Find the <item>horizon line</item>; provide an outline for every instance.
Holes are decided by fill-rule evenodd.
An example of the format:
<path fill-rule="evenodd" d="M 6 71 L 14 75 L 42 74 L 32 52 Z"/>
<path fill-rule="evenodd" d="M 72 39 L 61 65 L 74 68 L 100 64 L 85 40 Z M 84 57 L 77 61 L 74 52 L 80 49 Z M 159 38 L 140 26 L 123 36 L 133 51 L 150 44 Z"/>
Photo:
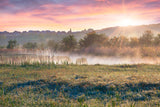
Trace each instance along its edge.
<path fill-rule="evenodd" d="M 97 29 L 90 28 L 86 28 L 82 30 L 76 30 L 71 33 L 77 32 L 80 32 L 86 30 L 87 31 L 88 30 L 92 30 L 97 31 L 109 28 L 120 27 L 129 27 L 140 26 L 153 25 L 160 24 L 160 23 L 152 23 L 148 24 L 144 24 L 138 25 L 134 25 L 120 26 L 111 26 L 103 28 Z M 72 29 L 71 27 L 68 31 L 66 30 L 33 30 L 29 29 L 31 30 L 18 31 L 18 30 L 11 31 L 3 30 L 5 31 L 0 31 L 2 33 L 3 32 L 12 33 L 16 32 L 20 32 L 20 33 L 33 31 L 34 33 L 34 31 L 43 32 L 47 31 L 54 32 L 65 32 L 66 33 L 72 31 Z"/>

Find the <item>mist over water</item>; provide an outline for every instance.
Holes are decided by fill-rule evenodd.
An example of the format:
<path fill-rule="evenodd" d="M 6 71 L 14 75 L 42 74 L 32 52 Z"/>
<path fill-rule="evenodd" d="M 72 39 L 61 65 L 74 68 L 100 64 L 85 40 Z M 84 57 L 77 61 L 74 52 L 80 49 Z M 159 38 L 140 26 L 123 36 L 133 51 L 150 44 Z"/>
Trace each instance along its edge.
<path fill-rule="evenodd" d="M 95 64 L 101 64 L 110 65 L 125 64 L 159 64 L 159 60 L 152 58 L 137 58 L 133 57 L 135 58 L 128 57 L 124 58 L 126 57 L 107 57 L 93 56 L 81 56 L 87 58 L 88 64 L 92 64 L 90 65 Z M 72 56 L 72 59 L 76 58 Z"/>
<path fill-rule="evenodd" d="M 92 55 L 76 54 L 70 53 L 54 52 L 49 50 L 45 50 L 45 51 L 28 52 L 23 52 L 20 54 L 25 54 L 30 55 L 30 54 L 38 56 L 47 56 L 51 57 L 56 56 L 66 56 L 70 57 L 70 58 L 72 61 L 72 63 L 76 64 L 76 59 L 81 58 L 86 58 L 89 65 L 100 64 L 107 65 L 111 65 L 126 64 L 160 64 L 160 58 L 156 57 L 139 57 L 141 56 L 133 57 L 119 57 L 115 56 L 114 58 L 114 56 L 110 57 L 104 56 L 96 56 Z"/>
<path fill-rule="evenodd" d="M 74 64 L 75 62 L 76 64 L 76 59 L 78 58 L 82 58 L 82 57 L 87 59 L 89 65 L 100 64 L 107 65 L 111 65 L 126 64 L 160 64 L 160 58 L 150 58 L 134 57 L 111 57 L 101 56 L 85 55 L 76 54 L 62 53 L 56 53 L 53 55 L 58 56 L 66 56 L 70 57 Z"/>

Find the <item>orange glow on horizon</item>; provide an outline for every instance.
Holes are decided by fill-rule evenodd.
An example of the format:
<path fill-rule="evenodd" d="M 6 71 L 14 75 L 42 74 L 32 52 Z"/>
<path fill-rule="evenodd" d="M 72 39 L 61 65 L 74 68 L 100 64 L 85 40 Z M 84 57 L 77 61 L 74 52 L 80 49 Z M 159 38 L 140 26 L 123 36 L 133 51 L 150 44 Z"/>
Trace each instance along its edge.
<path fill-rule="evenodd" d="M 158 5 L 159 1 L 157 0 L 144 0 L 143 2 L 139 1 L 131 1 L 129 2 L 124 0 L 121 2 L 116 1 L 100 0 L 91 0 L 87 1 L 83 1 L 81 5 L 81 1 L 72 4 L 68 4 L 68 2 L 64 3 L 46 3 L 40 5 L 36 8 L 29 10 L 28 7 L 21 9 L 17 11 L 18 8 L 14 5 L 20 5 L 20 3 L 18 4 L 12 4 L 8 2 L 3 4 L 9 7 L 8 10 L 2 10 L 6 8 L 2 8 L 0 11 L 1 16 L 0 25 L 0 31 L 18 31 L 39 30 L 46 30 L 63 31 L 67 31 L 71 28 L 73 31 L 77 31 L 91 28 L 95 29 L 99 29 L 108 27 L 119 26 L 140 25 L 144 24 L 159 23 L 160 9 L 159 7 L 154 7 L 151 5 L 151 7 L 147 7 L 147 5 L 150 5 L 149 3 L 153 4 L 155 1 L 155 6 Z M 19 6 L 19 8 L 23 8 L 25 6 Z M 87 2 L 84 5 L 83 2 Z M 22 0 L 22 4 L 25 5 L 23 2 Z M 34 5 L 32 6 L 36 5 L 38 4 L 32 4 Z M 1 7 L 1 3 L 0 1 L 0 5 Z"/>

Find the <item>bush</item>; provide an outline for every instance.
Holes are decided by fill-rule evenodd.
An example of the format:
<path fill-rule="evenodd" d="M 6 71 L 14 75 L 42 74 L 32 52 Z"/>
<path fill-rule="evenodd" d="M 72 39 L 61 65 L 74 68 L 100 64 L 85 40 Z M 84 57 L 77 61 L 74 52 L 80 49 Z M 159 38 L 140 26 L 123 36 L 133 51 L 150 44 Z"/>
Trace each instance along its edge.
<path fill-rule="evenodd" d="M 157 56 L 156 51 L 157 50 L 153 47 L 142 47 L 141 49 L 141 53 L 142 57 L 153 57 Z"/>
<path fill-rule="evenodd" d="M 143 46 L 152 46 L 153 42 L 153 35 L 152 31 L 148 30 L 144 32 L 143 36 L 139 38 L 139 43 Z"/>
<path fill-rule="evenodd" d="M 23 48 L 28 49 L 35 49 L 39 46 L 37 46 L 37 43 L 36 43 L 29 42 L 25 44 L 24 43 Z"/>
<path fill-rule="evenodd" d="M 52 50 L 57 51 L 59 48 L 59 44 L 53 40 L 49 40 L 47 44 L 47 47 Z"/>
<path fill-rule="evenodd" d="M 70 35 L 68 36 L 64 38 L 63 37 L 62 44 L 63 51 L 72 51 L 76 48 L 77 44 L 77 42 L 74 36 L 72 35 Z"/>
<path fill-rule="evenodd" d="M 16 47 L 17 45 L 17 41 L 15 40 L 9 40 L 8 43 L 7 47 L 8 49 L 12 49 Z"/>
<path fill-rule="evenodd" d="M 94 31 L 91 32 L 86 35 L 88 36 L 86 36 L 82 39 L 79 41 L 80 48 L 85 48 L 95 46 L 93 47 L 97 46 L 95 47 L 103 46 L 105 43 L 107 39 L 105 36 L 106 35 L 100 34 L 98 34 Z"/>

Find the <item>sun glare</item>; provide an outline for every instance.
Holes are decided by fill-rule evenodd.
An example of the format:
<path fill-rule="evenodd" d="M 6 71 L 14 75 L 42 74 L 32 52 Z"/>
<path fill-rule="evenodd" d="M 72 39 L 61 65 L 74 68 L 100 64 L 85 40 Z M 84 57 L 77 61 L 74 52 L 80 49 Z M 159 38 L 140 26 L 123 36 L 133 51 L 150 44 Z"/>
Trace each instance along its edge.
<path fill-rule="evenodd" d="M 120 26 L 126 26 L 133 25 L 137 25 L 137 22 L 136 21 L 132 19 L 126 18 L 127 19 L 122 19 L 119 25 Z"/>

